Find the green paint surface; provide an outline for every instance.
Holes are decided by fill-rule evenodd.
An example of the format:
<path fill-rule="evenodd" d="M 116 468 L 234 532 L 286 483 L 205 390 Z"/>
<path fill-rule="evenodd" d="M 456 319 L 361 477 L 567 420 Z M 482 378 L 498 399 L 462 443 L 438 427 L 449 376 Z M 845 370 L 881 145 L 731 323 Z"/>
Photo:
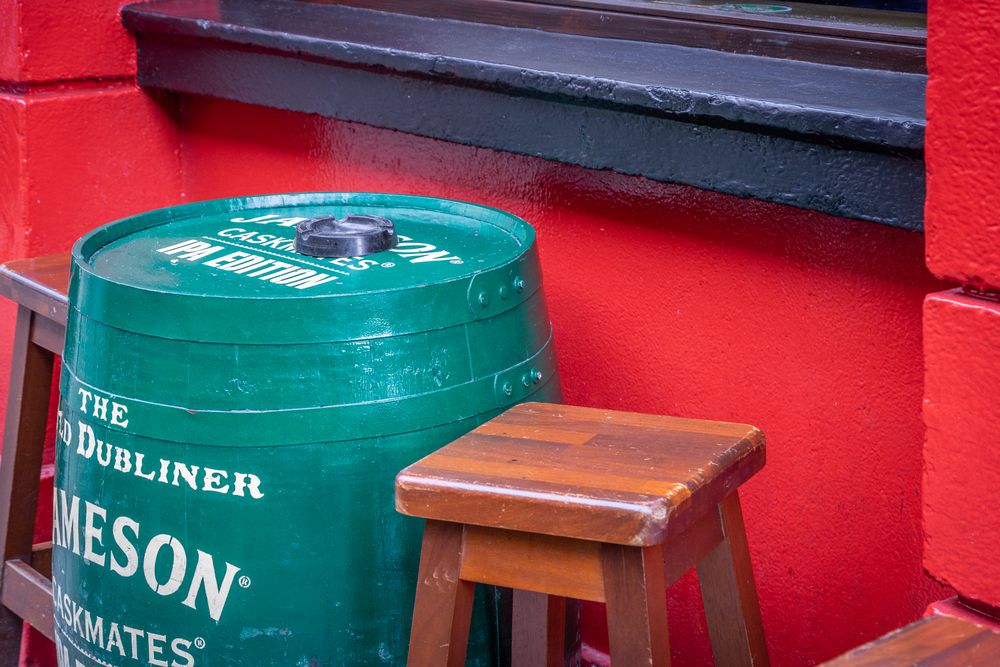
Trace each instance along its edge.
<path fill-rule="evenodd" d="M 75 248 L 58 426 L 53 551 L 59 665 L 151 665 L 177 667 L 224 665 L 403 665 L 405 660 L 422 522 L 394 513 L 393 477 L 402 468 L 522 400 L 559 400 L 559 385 L 532 230 L 524 221 L 494 209 L 443 200 L 389 195 L 319 193 L 224 200 L 155 211 L 108 225 L 83 238 Z M 395 251 L 337 261 L 301 257 L 280 242 L 293 237 L 295 218 L 365 212 L 391 218 L 406 241 Z M 496 595 L 481 586 L 470 644 L 469 665 L 497 664 Z"/>

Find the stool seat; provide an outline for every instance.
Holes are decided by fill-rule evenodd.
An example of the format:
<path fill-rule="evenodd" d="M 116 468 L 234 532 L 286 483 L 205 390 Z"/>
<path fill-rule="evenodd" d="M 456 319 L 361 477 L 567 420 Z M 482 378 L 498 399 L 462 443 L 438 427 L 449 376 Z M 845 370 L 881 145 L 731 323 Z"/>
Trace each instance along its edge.
<path fill-rule="evenodd" d="M 528 402 L 515 407 L 405 469 L 397 478 L 396 507 L 403 514 L 444 521 L 633 546 L 656 545 L 687 529 L 697 518 L 715 509 L 725 497 L 763 467 L 765 459 L 764 434 L 754 426 Z"/>
<path fill-rule="evenodd" d="M 512 408 L 400 472 L 395 480 L 397 510 L 425 520 L 407 667 L 461 667 L 464 663 L 474 587 L 480 583 L 513 589 L 511 660 L 513 667 L 562 667 L 573 651 L 565 642 L 566 598 L 606 603 L 611 661 L 618 666 L 670 667 L 665 588 L 696 566 L 715 663 L 729 667 L 767 667 L 768 659 L 737 488 L 764 465 L 764 435 L 753 426 L 529 402 Z"/>
<path fill-rule="evenodd" d="M 952 667 L 992 667 L 1000 663 L 1000 634 L 958 618 L 943 616 L 924 618 L 851 651 L 829 662 L 823 663 L 822 667 L 915 667 L 919 666 Z"/>

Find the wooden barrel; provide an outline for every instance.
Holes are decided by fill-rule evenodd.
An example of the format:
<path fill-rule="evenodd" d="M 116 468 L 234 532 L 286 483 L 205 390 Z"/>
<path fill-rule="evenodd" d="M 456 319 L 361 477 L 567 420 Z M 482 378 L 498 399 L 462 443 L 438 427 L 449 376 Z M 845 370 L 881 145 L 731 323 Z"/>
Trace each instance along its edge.
<path fill-rule="evenodd" d="M 82 238 L 74 247 L 67 340 L 62 370 L 54 503 L 53 569 L 59 665 L 289 666 L 404 665 L 422 524 L 393 510 L 393 478 L 400 469 L 522 400 L 558 400 L 559 385 L 533 230 L 525 221 L 502 211 L 456 201 L 384 194 L 310 193 L 217 200 L 154 211 L 111 223 Z M 392 220 L 399 245 L 374 254 L 320 259 L 295 252 L 295 227 L 306 219 L 375 215 Z M 497 658 L 495 598 L 482 590 L 470 648 L 470 664 L 493 665 Z"/>

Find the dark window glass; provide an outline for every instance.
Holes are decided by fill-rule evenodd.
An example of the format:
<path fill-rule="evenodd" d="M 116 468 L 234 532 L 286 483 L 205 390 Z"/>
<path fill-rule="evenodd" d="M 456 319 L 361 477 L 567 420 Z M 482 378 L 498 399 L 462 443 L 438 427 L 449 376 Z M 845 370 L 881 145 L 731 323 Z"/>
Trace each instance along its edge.
<path fill-rule="evenodd" d="M 927 13 L 927 2 L 918 0 L 821 0 L 811 4 L 833 5 L 860 8 L 877 9 L 895 11 L 916 12 Z"/>
<path fill-rule="evenodd" d="M 790 2 L 754 3 L 713 0 L 315 0 L 397 12 L 579 34 L 668 43 L 779 58 L 797 59 L 837 65 L 925 73 L 926 0 L 822 0 L 814 2 Z"/>

